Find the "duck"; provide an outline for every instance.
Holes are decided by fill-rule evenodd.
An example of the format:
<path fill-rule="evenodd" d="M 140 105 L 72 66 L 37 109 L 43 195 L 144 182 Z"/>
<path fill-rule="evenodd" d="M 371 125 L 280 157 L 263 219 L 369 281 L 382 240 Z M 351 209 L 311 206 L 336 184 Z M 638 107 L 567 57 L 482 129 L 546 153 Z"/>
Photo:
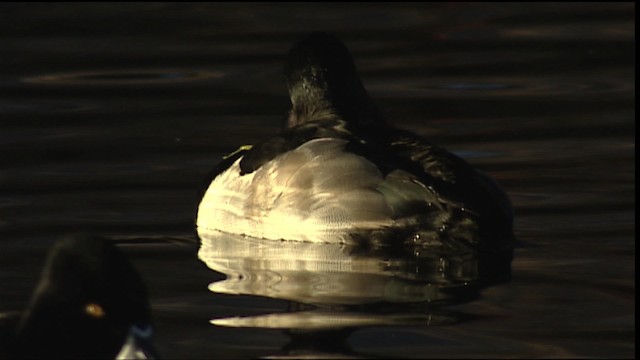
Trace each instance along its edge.
<path fill-rule="evenodd" d="M 348 244 L 398 242 L 423 246 L 444 246 L 447 242 L 442 239 L 456 239 L 455 246 L 509 248 L 513 238 L 513 209 L 508 196 L 496 181 L 458 156 L 414 133 L 391 125 L 367 92 L 359 76 L 351 53 L 337 36 L 324 32 L 314 32 L 304 36 L 291 47 L 284 62 L 284 76 L 291 105 L 281 131 L 254 144 L 242 146 L 222 159 L 205 179 L 204 190 L 196 212 L 196 229 L 201 237 L 213 231 L 265 239 Z"/>
<path fill-rule="evenodd" d="M 60 239 L 50 248 L 44 268 L 26 309 L 3 317 L 1 325 L 3 351 L 6 358 L 122 359 L 142 359 L 159 358 L 152 343 L 153 327 L 147 289 L 142 279 L 131 263 L 112 241 L 99 236 L 87 234 L 73 234 Z"/>

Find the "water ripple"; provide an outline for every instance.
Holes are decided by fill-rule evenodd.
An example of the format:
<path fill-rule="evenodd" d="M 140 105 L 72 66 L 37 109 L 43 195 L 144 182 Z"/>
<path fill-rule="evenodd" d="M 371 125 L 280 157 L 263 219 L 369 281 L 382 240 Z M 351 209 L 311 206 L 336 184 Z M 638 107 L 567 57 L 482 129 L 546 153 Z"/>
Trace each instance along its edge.
<path fill-rule="evenodd" d="M 598 78 L 584 78 L 575 76 L 562 78 L 557 76 L 513 77 L 506 78 L 490 77 L 463 80 L 458 82 L 455 78 L 445 78 L 439 77 L 406 79 L 401 82 L 378 79 L 378 81 L 370 81 L 369 90 L 378 96 L 393 97 L 451 97 L 458 98 L 469 97 L 498 96 L 502 98 L 512 96 L 519 97 L 546 96 L 595 96 L 617 94 L 626 97 L 633 93 L 634 82 L 625 80 L 626 77 L 619 75 L 605 75 Z"/>
<path fill-rule="evenodd" d="M 24 78 L 22 81 L 27 83 L 50 84 L 79 85 L 85 86 L 124 85 L 139 85 L 189 82 L 210 79 L 219 78 L 223 76 L 222 72 L 203 70 L 159 69 L 154 70 L 145 69 L 141 70 L 116 70 L 96 71 L 76 72 L 53 74 L 48 74 Z"/>

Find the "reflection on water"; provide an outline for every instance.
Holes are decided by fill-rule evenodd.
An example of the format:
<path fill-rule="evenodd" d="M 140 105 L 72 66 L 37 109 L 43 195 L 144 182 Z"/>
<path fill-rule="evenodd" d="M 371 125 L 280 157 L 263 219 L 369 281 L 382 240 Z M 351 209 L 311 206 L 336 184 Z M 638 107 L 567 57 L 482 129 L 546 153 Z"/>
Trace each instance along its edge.
<path fill-rule="evenodd" d="M 418 323 L 438 323 L 437 316 L 425 310 L 425 306 L 416 306 L 415 313 L 408 312 L 407 302 L 419 305 L 441 306 L 463 302 L 475 298 L 484 286 L 510 280 L 511 253 L 499 257 L 494 254 L 484 254 L 466 249 L 451 249 L 444 251 L 414 247 L 398 249 L 384 248 L 362 248 L 357 245 L 266 240 L 214 231 L 203 231 L 199 234 L 202 242 L 197 256 L 211 269 L 226 275 L 226 279 L 210 284 L 209 288 L 213 293 L 254 295 L 283 299 L 319 306 L 325 310 L 286 314 L 275 314 L 239 319 L 221 319 L 212 321 L 216 325 L 276 328 L 326 328 Z M 370 314 L 346 312 L 345 308 L 354 309 L 367 309 Z M 375 312 L 384 309 L 384 314 Z"/>
<path fill-rule="evenodd" d="M 498 257 L 494 254 L 486 255 L 466 248 L 437 252 L 419 247 L 397 249 L 385 248 L 364 248 L 354 245 L 260 239 L 214 231 L 199 231 L 201 243 L 197 256 L 211 269 L 226 275 L 226 279 L 210 283 L 209 288 L 212 292 L 222 294 L 261 296 L 289 300 L 291 306 L 285 311 L 247 316 L 217 317 L 209 322 L 214 325 L 235 328 L 282 329 L 290 340 L 278 353 L 268 358 L 317 358 L 359 356 L 346 342 L 355 329 L 380 326 L 439 326 L 460 323 L 466 315 L 441 307 L 473 300 L 484 286 L 510 280 L 511 255 Z"/>
<path fill-rule="evenodd" d="M 251 327 L 271 329 L 288 329 L 322 331 L 341 329 L 350 329 L 371 326 L 391 326 L 410 325 L 433 326 L 454 324 L 462 320 L 465 315 L 452 312 L 447 312 L 437 308 L 416 307 L 415 309 L 407 308 L 401 310 L 397 308 L 393 311 L 376 311 L 372 309 L 368 311 L 347 311 L 340 309 L 326 309 L 320 308 L 312 310 L 286 312 L 252 316 L 212 319 L 211 323 L 215 325 L 234 327 Z"/>

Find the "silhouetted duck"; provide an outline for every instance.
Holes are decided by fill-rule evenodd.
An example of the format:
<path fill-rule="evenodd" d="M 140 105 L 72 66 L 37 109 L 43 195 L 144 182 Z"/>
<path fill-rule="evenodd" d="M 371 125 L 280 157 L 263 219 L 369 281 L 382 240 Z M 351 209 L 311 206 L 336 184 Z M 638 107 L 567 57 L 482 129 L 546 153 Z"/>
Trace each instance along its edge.
<path fill-rule="evenodd" d="M 196 222 L 199 234 L 214 230 L 260 238 L 337 243 L 347 243 L 383 239 L 428 245 L 439 244 L 442 237 L 462 237 L 473 245 L 481 235 L 500 239 L 490 246 L 508 246 L 512 238 L 512 211 L 510 201 L 502 190 L 492 179 L 470 166 L 466 161 L 411 132 L 395 128 L 388 124 L 368 95 L 359 78 L 349 50 L 335 36 L 324 33 L 311 33 L 295 43 L 285 60 L 284 73 L 290 97 L 291 107 L 284 130 L 252 146 L 244 146 L 226 157 L 212 172 L 207 189 L 199 205 Z"/>
<path fill-rule="evenodd" d="M 26 309 L 18 317 L 4 319 L 2 332 L 6 355 L 12 358 L 79 358 L 83 359 L 154 358 L 156 353 L 150 343 L 152 332 L 150 308 L 145 285 L 132 265 L 111 241 L 100 237 L 85 235 L 77 235 L 61 239 L 51 249 L 39 282 Z"/>

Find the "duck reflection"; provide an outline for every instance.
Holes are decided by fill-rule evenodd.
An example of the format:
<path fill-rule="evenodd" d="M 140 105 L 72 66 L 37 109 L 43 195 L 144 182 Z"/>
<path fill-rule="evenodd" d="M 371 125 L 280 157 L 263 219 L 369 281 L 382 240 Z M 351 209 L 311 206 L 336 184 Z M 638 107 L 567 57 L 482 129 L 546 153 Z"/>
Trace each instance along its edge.
<path fill-rule="evenodd" d="M 213 293 L 261 296 L 291 300 L 290 307 L 282 312 L 244 317 L 229 317 L 210 320 L 212 324 L 219 326 L 282 329 L 292 339 L 283 350 L 287 354 L 327 354 L 354 355 L 344 342 L 352 331 L 361 327 L 410 325 L 433 326 L 456 323 L 465 320 L 468 315 L 449 310 L 445 306 L 469 301 L 475 298 L 484 287 L 510 280 L 511 251 L 502 253 L 452 246 L 435 250 L 419 246 L 404 245 L 398 248 L 387 246 L 368 248 L 355 245 L 266 240 L 214 231 L 200 232 L 201 242 L 198 257 L 211 269 L 226 275 L 226 279 L 209 284 L 209 288 Z M 326 337 L 337 337 L 343 340 L 322 341 Z"/>
<path fill-rule="evenodd" d="M 473 298 L 479 288 L 481 266 L 477 254 L 472 252 L 454 253 L 423 251 L 417 248 L 404 250 L 383 248 L 365 249 L 353 245 L 265 240 L 213 231 L 201 233 L 201 245 L 198 256 L 209 268 L 227 275 L 227 279 L 210 285 L 209 289 L 215 293 L 257 295 L 290 300 L 315 305 L 359 305 L 381 303 L 450 303 Z"/>
<path fill-rule="evenodd" d="M 486 253 L 464 249 L 455 251 L 447 250 L 434 251 L 423 247 L 405 246 L 399 249 L 386 247 L 374 248 L 363 248 L 356 245 L 265 240 L 215 231 L 200 232 L 201 245 L 198 256 L 209 268 L 227 275 L 225 280 L 213 283 L 208 288 L 215 293 L 256 295 L 289 300 L 321 306 L 342 306 L 363 308 L 401 303 L 426 303 L 430 305 L 442 305 L 468 301 L 476 297 L 481 287 L 510 280 L 511 253 Z M 355 323 L 361 320 L 351 319 Z"/>

